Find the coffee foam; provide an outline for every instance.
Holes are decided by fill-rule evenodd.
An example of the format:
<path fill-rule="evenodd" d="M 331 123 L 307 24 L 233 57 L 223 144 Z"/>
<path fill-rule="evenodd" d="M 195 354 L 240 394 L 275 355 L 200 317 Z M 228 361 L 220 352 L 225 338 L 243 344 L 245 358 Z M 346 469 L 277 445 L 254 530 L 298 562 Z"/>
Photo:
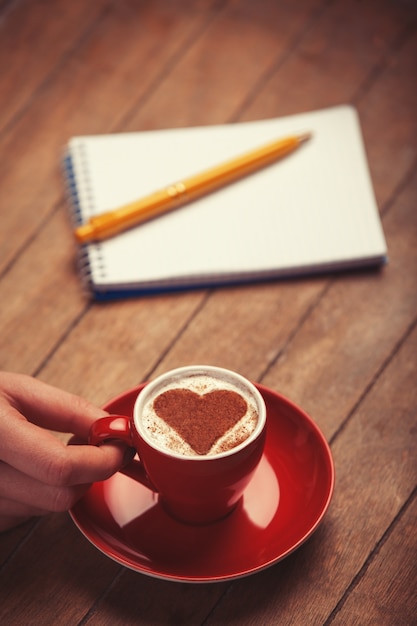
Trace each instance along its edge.
<path fill-rule="evenodd" d="M 245 399 L 247 406 L 247 410 L 245 414 L 236 424 L 217 440 L 205 456 L 210 456 L 224 452 L 233 448 L 249 437 L 254 430 L 258 420 L 258 411 L 256 401 L 246 389 L 226 380 L 203 374 L 189 375 L 164 384 L 157 388 L 144 405 L 141 418 L 142 425 L 148 439 L 158 447 L 185 456 L 199 456 L 183 438 L 161 418 L 156 413 L 153 406 L 154 399 L 166 391 L 173 389 L 186 389 L 202 395 L 218 390 L 229 390 L 237 393 Z"/>

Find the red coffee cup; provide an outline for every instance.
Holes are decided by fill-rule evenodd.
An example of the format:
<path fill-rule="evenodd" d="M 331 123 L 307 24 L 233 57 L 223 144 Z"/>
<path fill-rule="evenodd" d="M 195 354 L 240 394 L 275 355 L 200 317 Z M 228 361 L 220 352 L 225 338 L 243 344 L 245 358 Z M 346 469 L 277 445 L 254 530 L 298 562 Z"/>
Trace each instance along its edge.
<path fill-rule="evenodd" d="M 96 445 L 107 440 L 120 440 L 135 448 L 139 457 L 129 469 L 134 471 L 135 478 L 158 494 L 162 505 L 174 517 L 181 521 L 193 524 L 205 524 L 221 519 L 233 511 L 252 477 L 263 453 L 266 431 L 266 406 L 261 394 L 253 384 L 237 373 L 215 366 L 188 366 L 169 371 L 144 386 L 136 400 L 132 417 L 113 415 L 99 419 L 91 427 L 89 443 Z M 186 415 L 188 420 L 193 416 L 200 421 L 194 431 L 194 439 L 198 439 L 200 430 L 206 435 L 211 428 L 214 432 L 209 435 L 215 438 L 224 421 L 234 422 L 232 426 L 220 436 L 208 451 L 196 453 L 189 444 L 182 431 L 185 427 L 180 424 L 179 433 L 165 422 L 168 414 L 174 422 Z M 233 393 L 239 395 L 246 402 L 247 412 L 242 416 L 243 410 Z M 162 397 L 169 410 L 166 414 L 160 410 Z M 179 402 L 183 398 L 187 409 Z M 235 415 L 238 405 L 240 413 Z"/>

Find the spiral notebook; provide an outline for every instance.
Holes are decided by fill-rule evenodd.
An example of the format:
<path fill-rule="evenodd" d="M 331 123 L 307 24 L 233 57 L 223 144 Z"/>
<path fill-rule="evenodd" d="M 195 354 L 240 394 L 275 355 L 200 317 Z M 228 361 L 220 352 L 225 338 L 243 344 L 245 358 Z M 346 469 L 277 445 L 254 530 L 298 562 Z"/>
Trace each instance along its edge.
<path fill-rule="evenodd" d="M 80 246 L 80 274 L 84 283 L 96 299 L 101 300 L 173 290 L 238 283 L 381 265 L 386 261 L 387 249 L 372 186 L 357 113 L 350 105 L 274 119 L 224 125 L 75 137 L 68 142 L 64 158 L 65 174 L 75 226 L 85 222 L 88 218 L 132 201 L 163 187 L 279 138 L 308 131 L 314 134 L 310 140 L 290 155 L 263 169 L 217 191 L 107 240 Z"/>

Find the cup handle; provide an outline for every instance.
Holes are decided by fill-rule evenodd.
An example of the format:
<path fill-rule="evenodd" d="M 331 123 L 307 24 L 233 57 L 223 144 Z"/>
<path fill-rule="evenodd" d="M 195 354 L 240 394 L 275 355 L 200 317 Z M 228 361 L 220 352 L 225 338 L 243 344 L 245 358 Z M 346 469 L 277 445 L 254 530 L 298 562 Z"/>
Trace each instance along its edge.
<path fill-rule="evenodd" d="M 97 419 L 92 425 L 89 432 L 88 443 L 91 445 L 99 445 L 107 441 L 121 441 L 130 447 L 134 447 L 134 445 L 131 433 L 130 418 L 122 415 L 110 415 L 105 417 Z M 120 472 L 136 480 L 152 491 L 157 491 L 155 487 L 150 480 L 146 472 L 140 459 L 133 459 L 130 463 L 120 470 Z"/>

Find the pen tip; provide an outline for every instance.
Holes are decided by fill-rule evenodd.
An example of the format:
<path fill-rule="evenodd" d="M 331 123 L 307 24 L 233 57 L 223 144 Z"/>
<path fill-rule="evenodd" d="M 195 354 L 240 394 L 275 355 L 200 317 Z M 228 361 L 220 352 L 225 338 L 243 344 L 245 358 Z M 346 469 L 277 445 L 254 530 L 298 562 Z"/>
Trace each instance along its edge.
<path fill-rule="evenodd" d="M 307 141 L 312 138 L 312 133 L 310 132 L 306 132 L 299 135 L 298 134 L 298 139 L 299 143 L 303 143 Z"/>
<path fill-rule="evenodd" d="M 298 135 L 298 143 L 304 143 L 313 137 L 313 133 L 301 133 L 301 135 Z"/>

